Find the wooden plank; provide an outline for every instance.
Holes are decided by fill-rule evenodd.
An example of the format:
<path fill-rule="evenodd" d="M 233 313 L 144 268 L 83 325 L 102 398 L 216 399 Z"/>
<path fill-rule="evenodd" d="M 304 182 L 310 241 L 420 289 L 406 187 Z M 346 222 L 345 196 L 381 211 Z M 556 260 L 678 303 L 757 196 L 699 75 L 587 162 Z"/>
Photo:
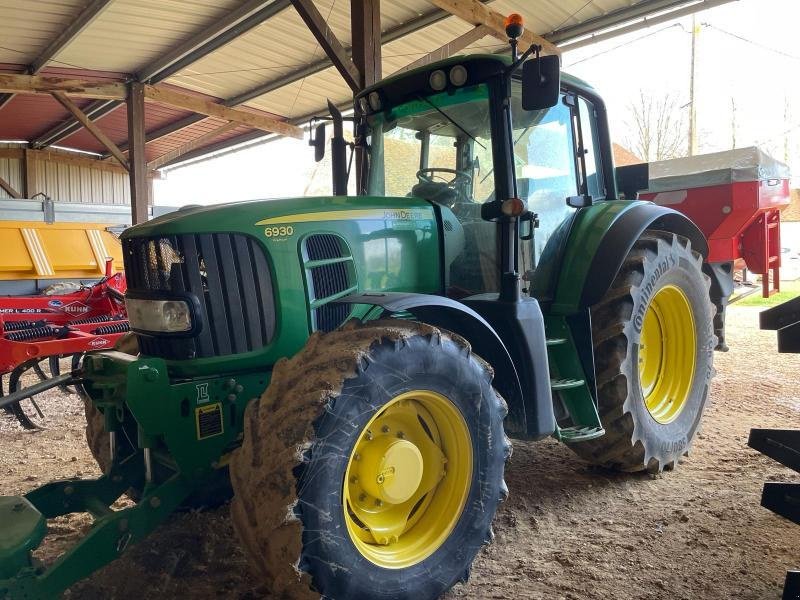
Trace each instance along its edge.
<path fill-rule="evenodd" d="M 111 2 L 113 0 L 93 0 L 86 5 L 70 22 L 68 26 L 63 29 L 30 64 L 27 71 L 31 74 L 36 74 L 59 53 L 63 50 L 83 31 L 94 21 Z"/>
<path fill-rule="evenodd" d="M 484 37 L 491 34 L 490 29 L 485 25 L 478 25 L 469 31 L 457 37 L 435 50 L 400 69 L 392 74 L 394 75 L 412 70 L 452 56 L 480 40 Z"/>
<path fill-rule="evenodd" d="M 138 82 L 131 82 L 129 86 L 129 95 L 127 103 L 128 132 L 129 172 L 131 199 L 132 224 L 145 223 L 148 219 L 148 184 L 146 179 L 144 109 L 145 91 L 145 85 Z"/>
<path fill-rule="evenodd" d="M 486 25 L 494 37 L 503 41 L 508 41 L 504 26 L 505 16 L 499 12 L 492 9 L 477 0 L 430 0 L 432 4 L 476 26 L 481 25 Z M 544 38 L 526 29 L 519 40 L 519 49 L 521 53 L 534 44 L 542 45 L 542 53 L 560 55 L 561 52 L 559 48 Z"/>
<path fill-rule="evenodd" d="M 32 93 L 51 94 L 55 92 L 61 92 L 76 97 L 103 99 L 124 100 L 126 96 L 125 84 L 103 81 L 90 81 L 82 79 L 52 76 L 9 74 L 0 74 L 0 92 L 11 93 Z"/>
<path fill-rule="evenodd" d="M 329 27 L 325 19 L 319 12 L 312 0 L 292 0 L 293 5 L 320 45 L 351 89 L 355 92 L 359 91 L 360 72 L 353 61 L 348 55 L 341 43 Z"/>
<path fill-rule="evenodd" d="M 299 139 L 303 139 L 304 135 L 302 128 L 273 118 L 229 107 L 195 96 L 162 87 L 144 85 L 144 93 L 146 98 L 151 101 L 179 108 L 204 115 L 216 117 L 265 131 Z"/>
<path fill-rule="evenodd" d="M 12 198 L 17 199 L 22 198 L 22 195 L 7 181 L 0 176 L 0 188 L 4 189 Z"/>
<path fill-rule="evenodd" d="M 65 95 L 59 92 L 55 92 L 51 95 L 61 104 L 109 151 L 126 170 L 129 170 L 128 162 L 121 150 L 117 146 L 102 130 Z"/>
<path fill-rule="evenodd" d="M 189 152 L 192 151 L 213 140 L 217 137 L 239 126 L 239 124 L 234 122 L 229 122 L 218 127 L 210 131 L 195 139 L 191 140 L 168 152 L 160 156 L 147 164 L 148 170 L 156 170 Z"/>

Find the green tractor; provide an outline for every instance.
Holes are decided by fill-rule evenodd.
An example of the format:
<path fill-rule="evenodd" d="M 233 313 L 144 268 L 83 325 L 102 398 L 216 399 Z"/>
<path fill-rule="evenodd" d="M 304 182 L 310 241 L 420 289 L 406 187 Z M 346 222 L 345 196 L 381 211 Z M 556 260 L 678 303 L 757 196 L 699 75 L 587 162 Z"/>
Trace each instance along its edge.
<path fill-rule="evenodd" d="M 467 577 L 477 552 L 492 539 L 492 518 L 507 494 L 503 468 L 512 451 L 508 436 L 532 441 L 554 436 L 591 463 L 625 471 L 671 469 L 687 451 L 698 429 L 713 372 L 715 306 L 722 306 L 702 233 L 683 214 L 639 200 L 619 200 L 604 103 L 591 86 L 560 73 L 557 57 L 480 55 L 454 57 L 383 81 L 356 97 L 357 196 L 347 196 L 348 163 L 341 115 L 333 110 L 333 196 L 256 201 L 180 210 L 126 230 L 122 237 L 133 338 L 126 347 L 90 355 L 74 375 L 87 394 L 87 439 L 105 474 L 97 479 L 56 481 L 18 497 L 0 497 L 0 598 L 50 598 L 121 555 L 178 509 L 231 502 L 232 519 L 243 546 L 271 598 L 433 599 Z M 30 556 L 46 535 L 46 520 L 72 512 L 90 512 L 96 520 L 85 538 L 46 569 Z M 136 503 L 120 511 L 108 508 L 126 492 Z M 318 156 L 325 136 L 317 135 Z"/>

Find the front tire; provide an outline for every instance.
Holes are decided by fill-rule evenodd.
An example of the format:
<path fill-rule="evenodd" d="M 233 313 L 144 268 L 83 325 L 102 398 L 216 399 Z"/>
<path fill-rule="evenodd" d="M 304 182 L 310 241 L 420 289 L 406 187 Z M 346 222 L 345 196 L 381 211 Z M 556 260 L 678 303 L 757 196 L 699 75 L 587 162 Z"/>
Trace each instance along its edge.
<path fill-rule="evenodd" d="M 477 551 L 492 538 L 491 522 L 499 502 L 507 493 L 503 479 L 504 462 L 512 450 L 501 426 L 507 407 L 491 386 L 491 369 L 471 352 L 467 343 L 456 336 L 419 323 L 392 320 L 361 324 L 352 323 L 330 334 L 314 334 L 303 349 L 290 360 L 279 361 L 265 394 L 247 408 L 243 444 L 230 463 L 235 496 L 232 505 L 233 524 L 270 597 L 391 600 L 436 598 L 460 580 L 465 580 Z"/>
<path fill-rule="evenodd" d="M 592 310 L 593 334 L 599 414 L 606 433 L 602 438 L 569 445 L 575 452 L 590 462 L 618 470 L 659 472 L 665 468 L 672 468 L 688 450 L 698 430 L 707 400 L 713 371 L 713 350 L 717 343 L 713 328 L 714 307 L 709 298 L 709 279 L 702 271 L 702 257 L 692 249 L 688 239 L 668 232 L 648 231 L 635 243 L 607 294 Z"/>

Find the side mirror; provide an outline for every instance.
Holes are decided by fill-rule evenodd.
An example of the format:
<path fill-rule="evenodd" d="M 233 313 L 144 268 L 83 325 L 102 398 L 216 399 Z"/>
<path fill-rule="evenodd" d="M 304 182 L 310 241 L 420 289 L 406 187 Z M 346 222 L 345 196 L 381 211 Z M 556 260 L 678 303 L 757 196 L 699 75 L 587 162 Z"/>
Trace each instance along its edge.
<path fill-rule="evenodd" d="M 309 141 L 309 145 L 315 148 L 315 161 L 320 162 L 323 158 L 325 154 L 326 136 L 326 123 L 321 123 L 316 127 L 313 135 Z"/>
<path fill-rule="evenodd" d="M 553 107 L 558 103 L 560 92 L 560 60 L 558 56 L 542 56 L 538 58 L 528 60 L 523 63 L 522 86 L 522 108 L 527 111 L 547 109 Z"/>
<path fill-rule="evenodd" d="M 587 207 L 593 205 L 593 199 L 591 195 L 580 195 L 576 196 L 570 196 L 566 198 L 566 204 L 571 207 L 578 209 Z"/>
<path fill-rule="evenodd" d="M 618 191 L 622 194 L 626 200 L 633 200 L 637 198 L 640 191 L 648 189 L 649 185 L 649 163 L 642 163 L 615 168 L 615 175 Z"/>

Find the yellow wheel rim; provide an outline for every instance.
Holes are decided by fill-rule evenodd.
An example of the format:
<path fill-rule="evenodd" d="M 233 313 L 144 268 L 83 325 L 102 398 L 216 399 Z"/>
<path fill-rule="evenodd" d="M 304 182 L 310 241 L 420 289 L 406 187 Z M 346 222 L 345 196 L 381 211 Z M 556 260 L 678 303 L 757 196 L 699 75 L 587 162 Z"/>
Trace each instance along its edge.
<path fill-rule="evenodd" d="M 344 515 L 349 535 L 361 554 L 373 563 L 384 568 L 406 568 L 420 562 L 435 552 L 450 535 L 463 511 L 471 487 L 473 464 L 472 444 L 469 429 L 460 411 L 443 395 L 428 390 L 417 390 L 394 397 L 364 428 L 350 456 L 343 485 Z"/>
<path fill-rule="evenodd" d="M 694 317 L 688 299 L 682 290 L 672 284 L 661 288 L 652 299 L 645 315 L 639 346 L 639 377 L 643 398 L 650 414 L 659 423 L 666 424 L 676 419 L 683 409 L 689 396 L 694 376 L 696 353 L 696 338 Z"/>

